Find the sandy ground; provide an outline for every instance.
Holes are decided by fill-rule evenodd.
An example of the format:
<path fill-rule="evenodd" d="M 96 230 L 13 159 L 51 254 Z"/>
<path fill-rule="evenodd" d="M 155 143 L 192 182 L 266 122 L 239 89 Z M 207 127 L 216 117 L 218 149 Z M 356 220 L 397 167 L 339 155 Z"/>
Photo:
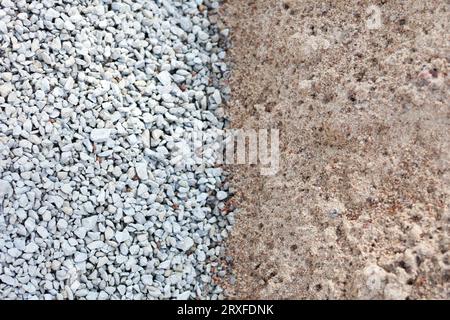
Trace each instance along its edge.
<path fill-rule="evenodd" d="M 232 48 L 229 53 L 233 70 L 230 82 L 233 96 L 227 107 L 232 126 L 236 128 L 278 128 L 280 132 L 280 171 L 273 177 L 261 177 L 258 166 L 229 166 L 233 174 L 231 182 L 236 194 L 232 201 L 240 209 L 228 249 L 235 275 L 228 283 L 227 291 L 230 298 L 280 299 L 347 299 L 351 298 L 406 299 L 450 298 L 450 242 L 449 238 L 450 206 L 449 159 L 450 99 L 450 5 L 448 1 L 386 1 L 226 0 L 220 14 L 231 30 Z M 375 12 L 365 12 L 372 3 L 381 11 L 381 27 Z"/>

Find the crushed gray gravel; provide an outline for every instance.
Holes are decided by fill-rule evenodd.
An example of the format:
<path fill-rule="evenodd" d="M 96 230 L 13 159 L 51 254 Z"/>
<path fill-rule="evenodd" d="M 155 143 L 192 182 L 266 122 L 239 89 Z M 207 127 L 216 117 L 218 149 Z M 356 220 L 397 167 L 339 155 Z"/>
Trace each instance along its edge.
<path fill-rule="evenodd" d="M 70 0 L 13 1 L 0 0 L 0 299 L 222 299 L 222 290 L 212 278 L 222 274 L 220 260 L 223 253 L 222 244 L 233 222 L 233 213 L 224 210 L 228 192 L 223 170 L 215 165 L 214 155 L 209 152 L 206 161 L 196 161 L 194 154 L 187 155 L 179 134 L 202 129 L 222 129 L 225 122 L 221 105 L 229 93 L 221 84 L 227 73 L 224 48 L 226 29 L 222 30 L 212 20 L 219 2 L 203 0 Z"/>

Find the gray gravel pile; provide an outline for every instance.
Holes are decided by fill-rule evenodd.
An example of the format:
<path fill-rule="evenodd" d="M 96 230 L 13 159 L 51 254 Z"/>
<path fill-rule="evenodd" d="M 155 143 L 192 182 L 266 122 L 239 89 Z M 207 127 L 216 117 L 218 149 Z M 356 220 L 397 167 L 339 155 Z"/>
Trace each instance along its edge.
<path fill-rule="evenodd" d="M 120 1 L 98 0 L 0 0 L 0 299 L 155 299 L 222 298 L 220 288 L 212 279 L 225 273 L 220 269 L 221 245 L 233 221 L 233 214 L 227 212 L 224 202 L 228 193 L 222 169 L 214 167 L 214 155 L 200 163 L 186 153 L 179 141 L 181 133 L 210 128 L 222 129 L 224 122 L 220 105 L 228 93 L 219 86 L 227 71 L 222 43 L 228 30 L 220 30 L 208 17 L 219 7 L 217 2 L 198 0 L 124 0 Z"/>

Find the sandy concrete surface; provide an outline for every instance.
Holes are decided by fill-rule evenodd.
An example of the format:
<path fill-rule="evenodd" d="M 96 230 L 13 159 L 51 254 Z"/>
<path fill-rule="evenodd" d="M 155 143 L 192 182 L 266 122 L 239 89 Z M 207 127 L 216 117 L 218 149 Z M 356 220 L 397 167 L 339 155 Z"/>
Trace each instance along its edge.
<path fill-rule="evenodd" d="M 222 19 L 231 29 L 232 46 L 229 56 L 233 70 L 230 81 L 233 97 L 226 108 L 234 128 L 278 128 L 280 132 L 280 171 L 273 177 L 260 176 L 258 166 L 229 166 L 233 174 L 231 183 L 236 193 L 232 203 L 240 209 L 228 249 L 235 278 L 231 278 L 227 286 L 229 298 L 343 299 L 356 298 L 391 299 L 450 299 L 449 180 L 450 79 L 450 10 L 448 1 L 386 1 L 226 0 L 221 12 Z M 371 5 L 376 5 L 381 15 L 381 26 L 374 10 L 365 11 Z"/>

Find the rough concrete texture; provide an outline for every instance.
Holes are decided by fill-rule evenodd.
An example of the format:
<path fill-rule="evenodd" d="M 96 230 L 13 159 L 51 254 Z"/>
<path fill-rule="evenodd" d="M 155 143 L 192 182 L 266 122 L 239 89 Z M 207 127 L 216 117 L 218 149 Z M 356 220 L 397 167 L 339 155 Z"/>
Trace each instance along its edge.
<path fill-rule="evenodd" d="M 448 299 L 450 268 L 449 233 L 450 211 L 449 137 L 450 121 L 449 89 L 450 43 L 450 10 L 448 1 L 385 1 L 227 0 L 221 13 L 225 24 L 231 27 L 232 48 L 229 52 L 233 70 L 230 82 L 233 93 L 228 109 L 232 126 L 238 128 L 278 128 L 280 132 L 281 168 L 276 176 L 261 177 L 257 166 L 231 166 L 233 177 L 231 182 L 236 192 L 233 202 L 240 208 L 232 237 L 228 244 L 236 280 L 226 288 L 230 298 L 287 299 L 303 298 Z M 380 29 L 369 29 L 366 23 L 375 17 L 365 11 L 372 3 L 380 8 L 382 23 Z"/>

